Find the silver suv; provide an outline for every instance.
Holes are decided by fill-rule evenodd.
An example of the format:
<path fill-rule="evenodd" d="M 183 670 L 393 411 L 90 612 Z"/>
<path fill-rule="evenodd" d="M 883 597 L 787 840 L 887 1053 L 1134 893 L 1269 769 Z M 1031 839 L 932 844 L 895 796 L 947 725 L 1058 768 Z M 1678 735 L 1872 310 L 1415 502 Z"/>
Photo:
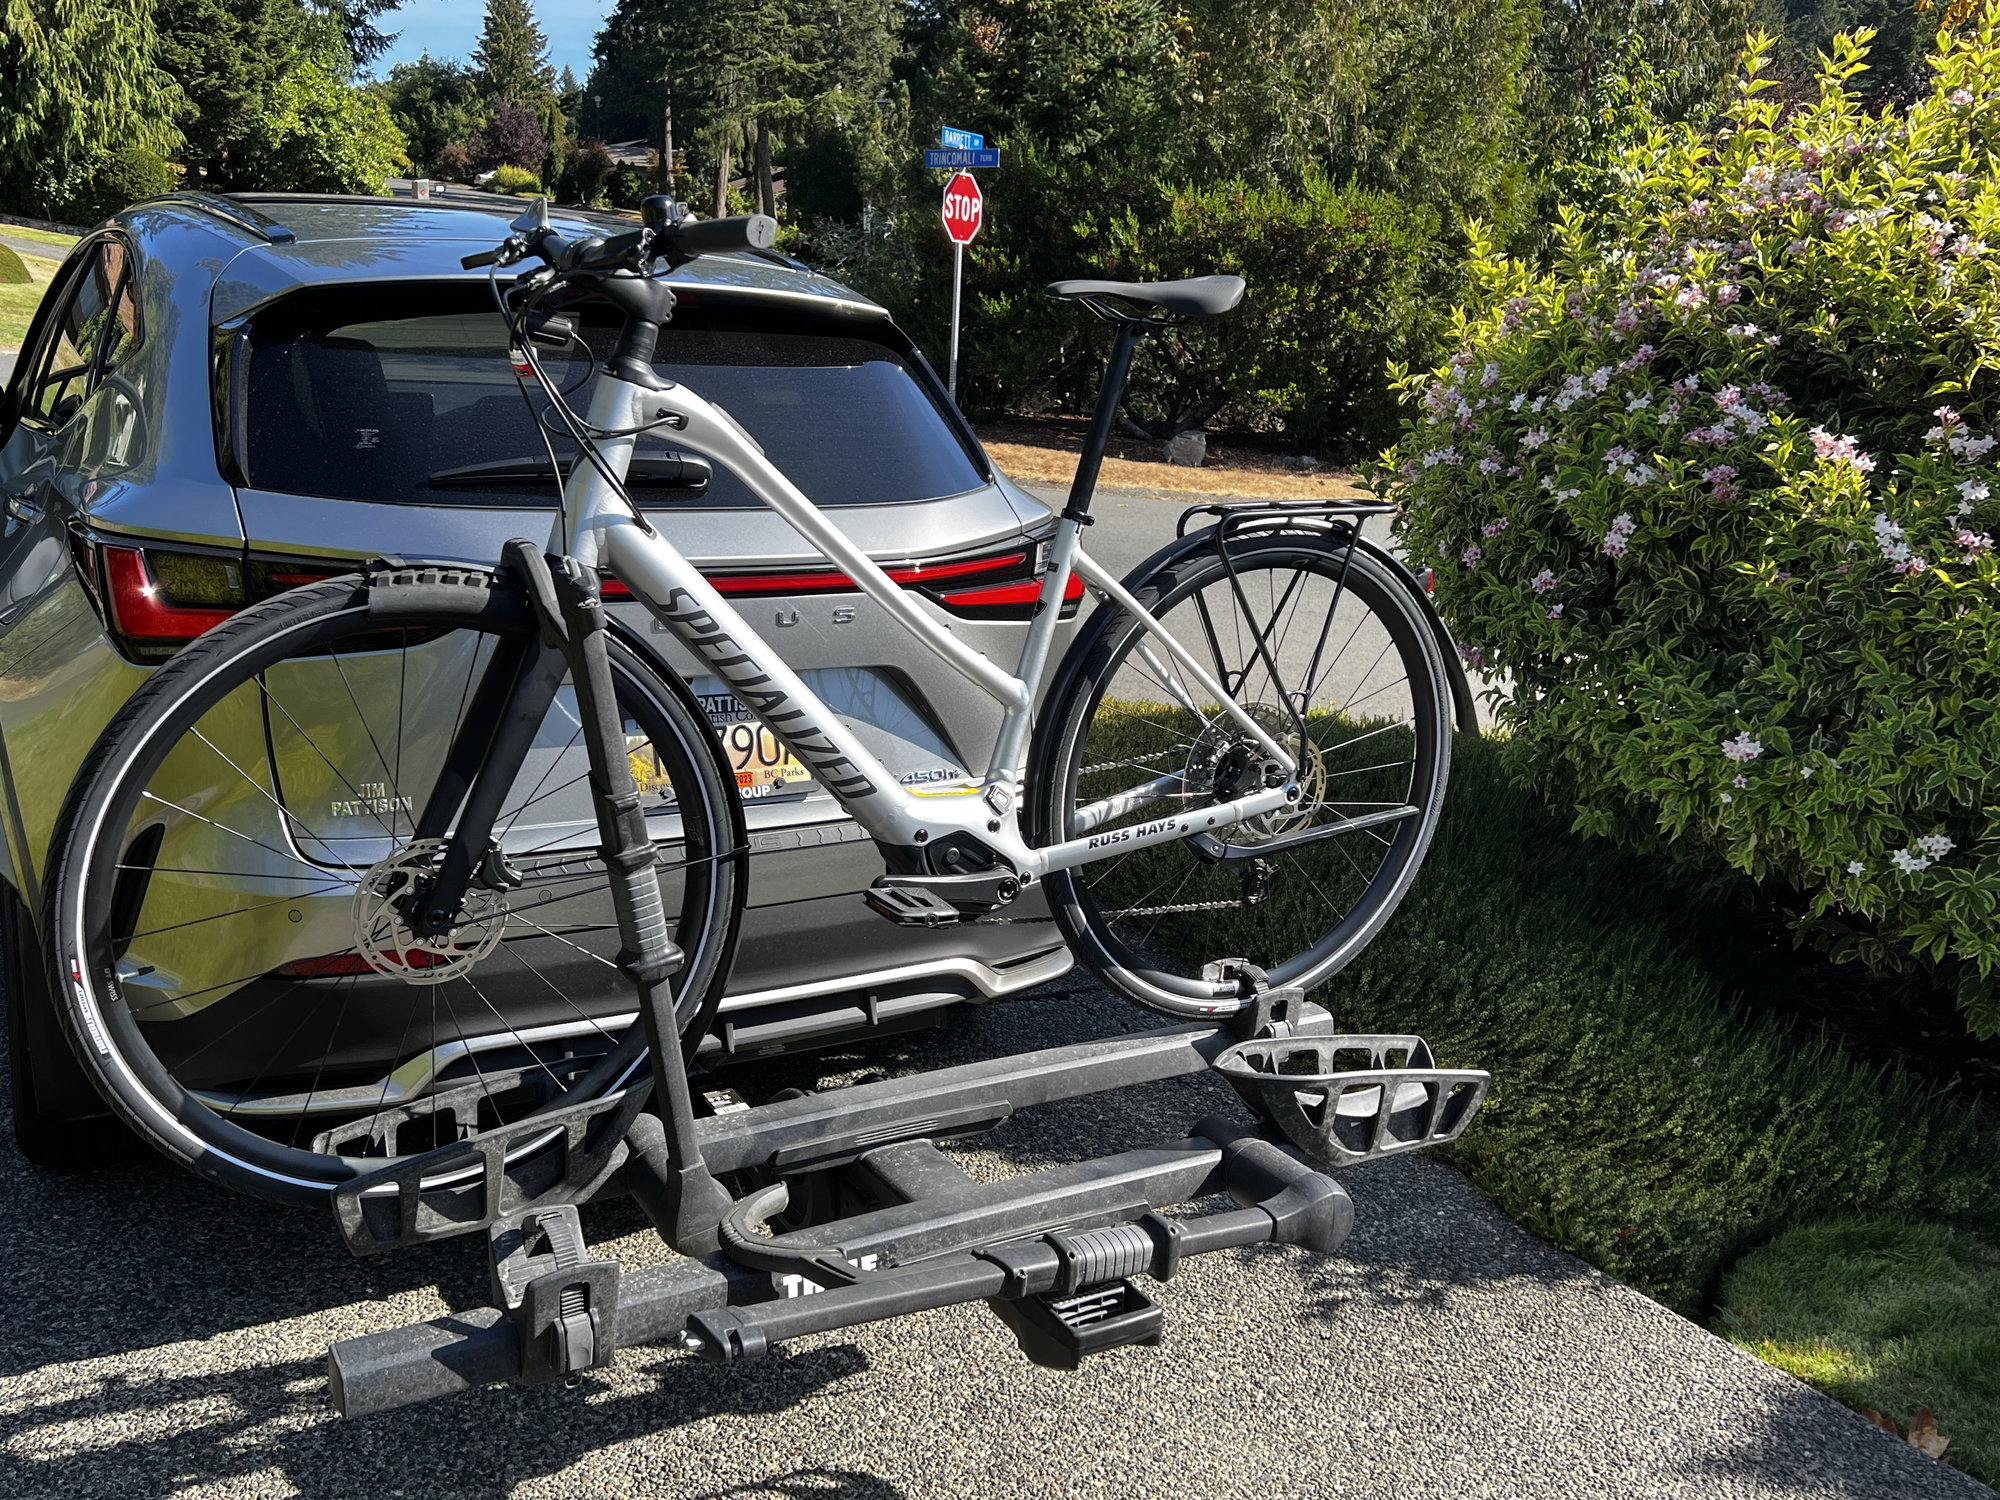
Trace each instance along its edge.
<path fill-rule="evenodd" d="M 92 1148 L 97 1104 L 50 1013 L 37 925 L 48 840 L 68 783 L 100 732 L 153 664 L 244 604 L 378 556 L 490 561 L 511 536 L 544 537 L 568 440 L 539 427 L 515 382 L 487 274 L 460 271 L 459 257 L 492 244 L 519 203 L 496 199 L 493 210 L 346 197 L 176 194 L 131 208 L 78 244 L 43 303 L 0 406 L 0 866 L 17 1134 L 31 1155 L 52 1162 Z M 678 310 L 655 363 L 724 405 L 802 489 L 907 586 L 921 591 L 994 660 L 1013 661 L 1037 591 L 1032 577 L 1050 513 L 997 473 L 917 350 L 879 307 L 782 256 L 703 256 L 676 275 Z M 728 995 L 700 1050 L 713 1064 L 934 1021 L 945 1006 L 1020 992 L 1065 972 L 1071 958 L 1046 921 L 929 929 L 893 926 L 867 909 L 860 894 L 883 869 L 873 843 L 715 680 L 629 607 L 630 629 L 694 686 L 736 769 L 751 838 L 749 904 Z M 649 436 L 631 466 L 636 499 L 686 554 L 784 636 L 787 658 L 908 783 L 957 780 L 990 749 L 998 714 L 724 473 Z M 563 1046 L 562 1024 L 504 996 L 489 1034 L 407 1057 L 392 1026 L 344 1032 L 337 1065 L 346 1077 L 420 1087 L 533 1030 L 537 1045 Z M 565 310 L 538 341 L 544 364 L 578 385 L 591 379 L 616 315 L 585 303 Z M 583 1011 L 615 1004 L 616 972 L 576 962 L 563 986 L 604 986 Z"/>

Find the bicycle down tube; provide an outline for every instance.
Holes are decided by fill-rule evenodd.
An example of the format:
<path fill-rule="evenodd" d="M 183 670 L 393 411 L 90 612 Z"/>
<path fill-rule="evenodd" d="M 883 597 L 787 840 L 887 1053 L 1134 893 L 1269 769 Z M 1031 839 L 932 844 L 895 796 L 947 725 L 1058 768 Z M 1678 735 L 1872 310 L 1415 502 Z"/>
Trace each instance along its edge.
<path fill-rule="evenodd" d="M 641 521 L 592 463 L 575 464 L 548 550 L 611 573 L 809 767 L 856 821 L 880 842 L 907 848 L 955 831 L 985 841 L 1029 879 L 1149 845 L 1219 830 L 1284 807 L 1300 795 L 1294 783 L 1140 825 L 1033 849 L 1022 840 L 1015 817 L 1035 688 L 1060 614 L 1060 601 L 1072 568 L 1115 605 L 1156 627 L 1151 636 L 1188 681 L 1177 683 L 1187 708 L 1195 708 L 1190 682 L 1290 775 L 1295 759 L 1226 693 L 1197 658 L 1077 545 L 1078 522 L 1060 519 L 1038 609 L 1021 652 L 1020 676 L 1010 675 L 926 613 L 775 467 L 728 413 L 682 385 L 657 389 L 606 376 L 597 383 L 588 419 L 594 429 L 624 433 L 665 422 L 681 445 L 727 467 L 912 635 L 1001 705 L 1004 719 L 984 781 L 958 795 L 911 795 L 671 543 Z M 633 436 L 600 439 L 597 455 L 622 479 L 636 440 Z M 1079 826 L 1094 829 L 1114 814 L 1080 808 Z M 1134 810 L 1129 791 L 1118 813 Z"/>

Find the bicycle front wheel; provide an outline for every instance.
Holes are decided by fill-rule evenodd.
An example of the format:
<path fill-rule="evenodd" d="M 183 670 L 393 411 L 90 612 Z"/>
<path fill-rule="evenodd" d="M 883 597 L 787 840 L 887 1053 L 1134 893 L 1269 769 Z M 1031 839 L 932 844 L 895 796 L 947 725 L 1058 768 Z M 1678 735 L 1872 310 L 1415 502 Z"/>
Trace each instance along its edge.
<path fill-rule="evenodd" d="M 77 1056 L 114 1109 L 166 1155 L 232 1188 L 279 1201 L 321 1203 L 328 1189 L 366 1170 L 644 1081 L 646 1052 L 633 989 L 614 963 L 620 941 L 598 839 L 582 726 L 569 682 L 562 683 L 493 825 L 495 848 L 445 933 L 417 933 L 407 918 L 446 841 L 415 836 L 436 786 L 461 787 L 451 752 L 512 676 L 539 626 L 522 589 L 509 576 L 478 569 L 414 568 L 311 585 L 243 612 L 158 669 L 107 729 L 72 790 L 55 834 L 47 916 L 57 993 Z M 666 681 L 634 650 L 613 642 L 616 704 L 655 846 L 669 933 L 686 957 L 672 983 L 683 1032 L 698 1035 L 720 994 L 737 928 L 742 817 L 711 730 L 682 684 Z"/>
<path fill-rule="evenodd" d="M 1043 845 L 1133 826 L 1246 795 L 1265 784 L 1262 749 L 1162 644 L 1161 631 L 1185 647 L 1214 682 L 1296 762 L 1297 802 L 1215 834 L 1124 852 L 1044 879 L 1055 918 L 1079 958 L 1128 999 L 1173 1016 L 1227 1015 L 1246 1003 L 1241 982 L 1222 967 L 1232 959 L 1266 970 L 1273 985 L 1312 988 L 1335 974 L 1373 938 L 1409 889 L 1438 822 L 1449 770 L 1449 688 L 1434 629 L 1406 581 L 1338 529 L 1255 531 L 1231 540 L 1226 560 L 1214 547 L 1186 552 L 1128 588 L 1158 624 L 1106 605 L 1074 645 L 1042 722 L 1035 767 L 1037 837 Z"/>

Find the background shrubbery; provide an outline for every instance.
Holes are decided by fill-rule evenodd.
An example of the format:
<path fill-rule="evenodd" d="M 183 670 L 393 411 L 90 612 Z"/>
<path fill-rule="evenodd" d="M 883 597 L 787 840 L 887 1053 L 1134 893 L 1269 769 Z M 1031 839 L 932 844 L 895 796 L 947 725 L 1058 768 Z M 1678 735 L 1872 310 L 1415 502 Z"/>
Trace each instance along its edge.
<path fill-rule="evenodd" d="M 1475 660 L 1513 679 L 1497 710 L 1520 766 L 1573 808 L 1580 829 L 1741 869 L 1804 893 L 1803 924 L 1838 953 L 1886 966 L 1937 964 L 1957 986 L 1977 1029 L 1999 1031 L 2000 886 L 2000 474 L 1990 430 L 2000 413 L 2000 43 L 1992 11 L 1942 43 L 1927 90 L 1905 110 L 1870 111 L 1858 95 L 1862 47 L 1841 38 L 1809 98 L 1781 109 L 1764 74 L 1770 39 L 1756 41 L 1721 128 L 1655 127 L 1620 155 L 1599 213 L 1566 217 L 1549 274 L 1480 246 L 1478 311 L 1462 319 L 1450 365 L 1408 387 L 1421 401 L 1393 455 L 1408 547 L 1437 570 L 1437 598 Z"/>
<path fill-rule="evenodd" d="M 487 185 L 494 192 L 503 194 L 524 195 L 540 193 L 541 185 L 533 172 L 518 166 L 504 164 L 494 169 Z"/>

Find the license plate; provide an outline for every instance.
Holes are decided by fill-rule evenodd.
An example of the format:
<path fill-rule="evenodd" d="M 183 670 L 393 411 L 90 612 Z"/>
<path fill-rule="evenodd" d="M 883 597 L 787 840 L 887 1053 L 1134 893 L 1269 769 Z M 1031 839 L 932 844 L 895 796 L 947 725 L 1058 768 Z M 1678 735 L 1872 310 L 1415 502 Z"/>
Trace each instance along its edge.
<path fill-rule="evenodd" d="M 730 694 L 702 693 L 697 696 L 732 768 L 740 798 L 748 800 L 805 794 L 812 782 L 809 767 L 795 758 L 770 730 L 751 718 L 747 709 Z"/>
<path fill-rule="evenodd" d="M 733 771 L 740 798 L 751 800 L 804 794 L 810 788 L 810 770 L 793 756 L 769 729 L 747 718 L 716 722 L 717 716 L 711 713 L 711 722 Z M 628 765 L 636 788 L 641 795 L 669 804 L 675 800 L 672 785 L 649 740 L 635 735 L 627 738 Z"/>
<path fill-rule="evenodd" d="M 733 767 L 739 794 L 747 798 L 760 798 L 804 791 L 811 776 L 808 768 L 793 756 L 769 728 L 748 719 L 718 727 L 725 754 Z"/>

